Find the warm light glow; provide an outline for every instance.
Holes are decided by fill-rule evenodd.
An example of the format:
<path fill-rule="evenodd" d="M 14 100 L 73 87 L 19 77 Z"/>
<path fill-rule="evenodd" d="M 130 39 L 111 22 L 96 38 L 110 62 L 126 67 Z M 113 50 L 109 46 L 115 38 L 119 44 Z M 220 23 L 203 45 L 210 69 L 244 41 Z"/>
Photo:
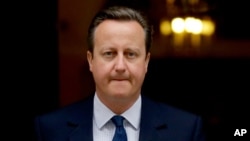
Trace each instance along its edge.
<path fill-rule="evenodd" d="M 213 21 L 209 19 L 205 19 L 203 20 L 202 21 L 203 25 L 203 29 L 201 33 L 204 35 L 205 35 L 209 36 L 213 34 L 215 30 L 215 25 Z"/>
<path fill-rule="evenodd" d="M 183 19 L 178 17 L 176 18 L 174 18 L 171 23 L 171 25 L 173 32 L 177 33 L 181 33 L 184 32 L 185 28 L 185 23 Z"/>
<path fill-rule="evenodd" d="M 203 26 L 201 20 L 196 18 L 191 17 L 187 17 L 185 20 L 185 28 L 186 32 L 194 34 L 200 34 L 202 31 Z"/>
<path fill-rule="evenodd" d="M 188 0 L 188 3 L 192 5 L 200 3 L 199 2 L 199 0 Z"/>
<path fill-rule="evenodd" d="M 201 42 L 201 38 L 200 34 L 192 34 L 191 36 L 191 40 L 190 38 L 192 46 L 195 47 L 200 47 Z"/>
<path fill-rule="evenodd" d="M 166 3 L 169 4 L 174 4 L 175 0 L 166 0 Z"/>
<path fill-rule="evenodd" d="M 162 35 L 170 35 L 171 33 L 171 25 L 169 21 L 167 20 L 163 20 L 162 22 L 161 20 L 160 27 L 160 31 Z"/>

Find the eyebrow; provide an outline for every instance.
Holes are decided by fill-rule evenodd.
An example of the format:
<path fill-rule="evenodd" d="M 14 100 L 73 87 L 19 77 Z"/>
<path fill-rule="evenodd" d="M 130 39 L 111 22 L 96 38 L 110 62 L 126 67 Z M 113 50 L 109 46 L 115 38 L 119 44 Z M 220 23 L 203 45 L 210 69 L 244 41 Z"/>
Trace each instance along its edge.
<path fill-rule="evenodd" d="M 140 49 L 138 47 L 134 48 L 127 47 L 123 50 L 128 51 L 135 51 L 140 52 Z M 103 47 L 101 50 L 101 51 L 106 50 L 117 50 L 117 48 L 113 47 Z"/>
<path fill-rule="evenodd" d="M 130 49 L 132 48 L 126 48 L 125 51 L 131 51 L 140 52 L 140 49 L 136 48 Z"/>

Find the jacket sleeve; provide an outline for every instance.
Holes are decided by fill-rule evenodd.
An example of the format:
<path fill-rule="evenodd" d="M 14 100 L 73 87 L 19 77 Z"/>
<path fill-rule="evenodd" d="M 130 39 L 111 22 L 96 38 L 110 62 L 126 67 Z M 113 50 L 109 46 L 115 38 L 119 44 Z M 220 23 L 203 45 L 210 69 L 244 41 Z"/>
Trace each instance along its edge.
<path fill-rule="evenodd" d="M 41 127 L 40 122 L 40 118 L 38 117 L 36 117 L 34 121 L 35 131 L 35 137 L 36 141 L 43 141 L 42 138 Z"/>
<path fill-rule="evenodd" d="M 202 118 L 198 116 L 196 119 L 196 120 L 193 131 L 193 141 L 206 141 L 206 137 L 203 126 L 203 122 Z"/>

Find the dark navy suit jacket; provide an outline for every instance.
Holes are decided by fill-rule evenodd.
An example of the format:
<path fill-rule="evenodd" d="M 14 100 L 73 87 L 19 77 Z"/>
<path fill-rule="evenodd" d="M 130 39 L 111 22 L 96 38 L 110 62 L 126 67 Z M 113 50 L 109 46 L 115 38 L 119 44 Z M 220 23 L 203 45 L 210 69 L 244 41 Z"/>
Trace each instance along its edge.
<path fill-rule="evenodd" d="M 142 96 L 142 106 L 141 117 L 140 130 L 139 141 L 204 141 L 205 139 L 204 135 L 202 131 L 202 119 L 198 116 L 184 111 L 165 104 L 157 103 L 146 98 Z M 93 109 L 93 97 L 91 97 L 86 100 L 70 105 L 56 111 L 40 116 L 36 117 L 35 122 L 36 132 L 38 141 L 93 141 L 92 125 Z"/>

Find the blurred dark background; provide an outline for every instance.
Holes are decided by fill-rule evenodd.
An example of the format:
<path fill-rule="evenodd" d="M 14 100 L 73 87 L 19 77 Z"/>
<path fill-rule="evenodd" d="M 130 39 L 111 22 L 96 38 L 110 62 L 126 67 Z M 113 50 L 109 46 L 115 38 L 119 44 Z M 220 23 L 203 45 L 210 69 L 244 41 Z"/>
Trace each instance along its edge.
<path fill-rule="evenodd" d="M 224 0 L 217 1 L 213 0 L 88 0 L 84 1 L 78 0 L 69 1 L 58 0 L 19 2 L 13 8 L 14 14 L 10 14 L 9 18 L 13 20 L 10 28 L 15 30 L 9 34 L 16 39 L 10 42 L 10 54 L 14 59 L 8 59 L 12 74 L 7 75 L 10 86 L 6 94 L 10 97 L 4 117 L 12 122 L 7 122 L 6 131 L 11 134 L 5 135 L 10 139 L 15 138 L 27 140 L 34 140 L 33 118 L 36 116 L 67 105 L 86 97 L 94 91 L 94 86 L 91 74 L 88 69 L 86 58 L 86 38 L 88 25 L 92 17 L 100 8 L 111 5 L 125 5 L 137 8 L 147 13 L 155 29 L 155 36 L 149 68 L 142 91 L 146 95 L 157 101 L 161 101 L 200 115 L 204 118 L 205 129 L 208 136 L 208 141 L 235 140 L 242 140 L 246 138 L 233 136 L 235 129 L 245 128 L 249 130 L 249 100 L 246 96 L 250 94 L 250 35 L 249 6 L 246 1 Z M 170 19 L 176 16 L 192 16 L 199 17 L 206 16 L 213 20 L 216 26 L 215 31 L 209 38 L 209 42 L 201 43 L 193 48 L 186 40 L 177 51 L 172 42 L 173 33 L 163 37 L 159 28 L 162 19 Z M 172 8 L 176 10 L 171 16 Z M 175 7 L 169 7 L 170 3 Z M 195 3 L 191 7 L 189 3 Z"/>

